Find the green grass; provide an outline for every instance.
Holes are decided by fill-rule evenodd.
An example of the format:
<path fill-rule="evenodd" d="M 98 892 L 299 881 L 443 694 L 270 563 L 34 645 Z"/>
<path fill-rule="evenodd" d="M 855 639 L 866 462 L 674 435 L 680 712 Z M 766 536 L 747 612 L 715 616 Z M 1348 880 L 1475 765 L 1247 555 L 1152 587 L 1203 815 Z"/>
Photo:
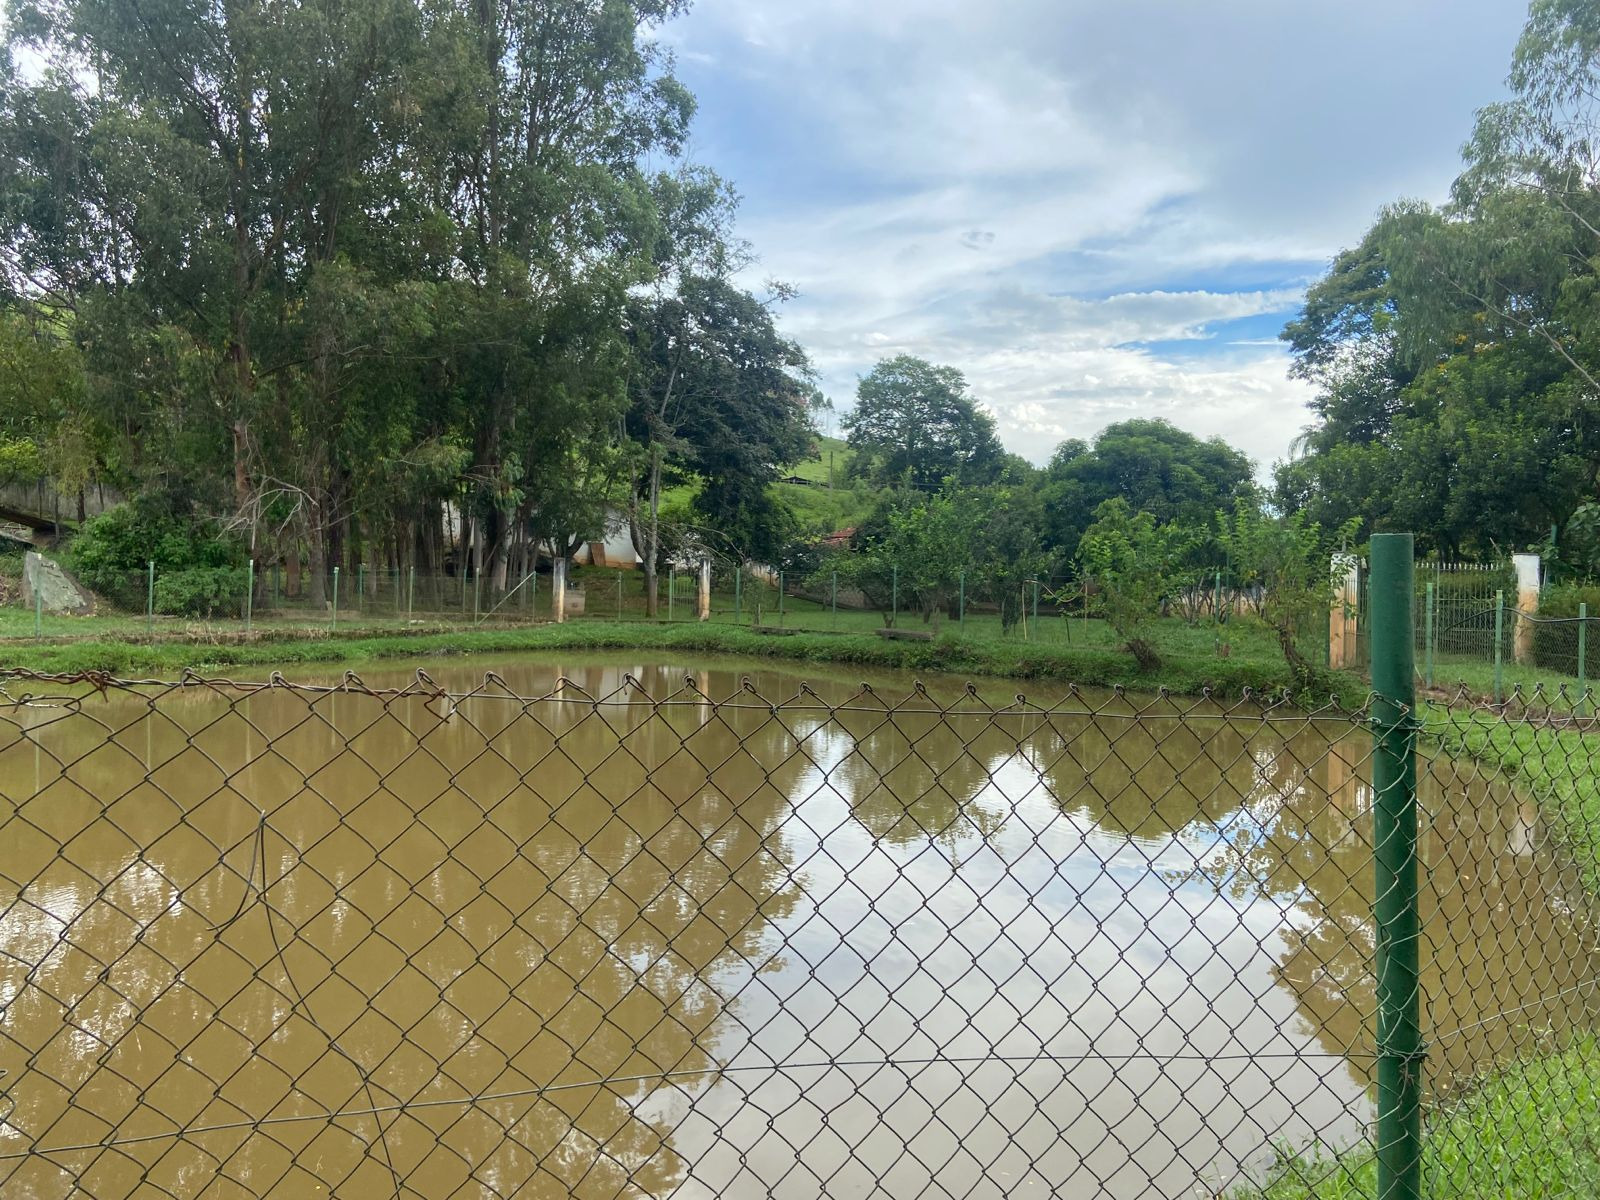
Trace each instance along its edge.
<path fill-rule="evenodd" d="M 803 478 L 822 483 L 830 482 L 830 467 L 832 471 L 832 479 L 836 486 L 841 484 L 847 479 L 851 452 L 846 442 L 842 439 L 819 436 L 817 457 L 795 464 L 788 473 Z"/>
<path fill-rule="evenodd" d="M 1436 1108 L 1426 1124 L 1423 1162 L 1425 1200 L 1527 1200 L 1600 1196 L 1600 1044 L 1587 1035 L 1560 1053 L 1520 1060 L 1462 1089 L 1457 1098 Z M 1369 1148 L 1334 1157 L 1296 1158 L 1286 1161 L 1262 1187 L 1242 1187 L 1228 1194 L 1236 1200 L 1378 1200 L 1376 1163 Z"/>
<path fill-rule="evenodd" d="M 1156 628 L 1155 639 L 1168 658 L 1155 676 L 1142 675 L 1130 654 L 1114 648 L 1103 629 L 1069 642 L 999 635 L 998 626 L 964 636 L 949 628 L 931 641 L 885 640 L 861 628 L 780 636 L 726 623 L 617 621 L 584 617 L 562 625 L 542 624 L 497 628 L 349 629 L 333 635 L 325 629 L 259 628 L 249 638 L 143 640 L 106 638 L 0 644 L 0 666 L 64 672 L 98 670 L 120 675 L 169 675 L 186 668 L 204 671 L 246 667 L 287 667 L 295 664 L 352 665 L 386 659 L 561 650 L 638 650 L 676 654 L 724 654 L 771 660 L 841 664 L 903 671 L 1050 681 L 1195 695 L 1208 688 L 1233 696 L 1248 688 L 1263 692 L 1280 691 L 1288 682 L 1281 660 L 1259 653 L 1217 658 L 1208 633 L 1173 620 Z M 1365 694 L 1359 682 L 1348 676 L 1329 677 L 1328 688 L 1348 702 Z"/>
<path fill-rule="evenodd" d="M 1505 661 L 1501 670 L 1502 697 L 1508 698 L 1518 691 L 1525 700 L 1537 697 L 1559 709 L 1569 710 L 1579 703 L 1581 695 L 1578 677 L 1547 666 L 1526 665 Z M 1473 657 L 1442 654 L 1434 665 L 1433 682 L 1435 690 L 1452 693 L 1463 687 L 1473 696 L 1488 699 L 1494 696 L 1495 672 L 1493 662 Z M 1596 697 L 1596 680 L 1590 675 L 1583 683 L 1589 693 L 1591 709 Z M 1419 652 L 1417 670 L 1420 676 L 1426 667 Z"/>
<path fill-rule="evenodd" d="M 1521 1060 L 1484 1076 L 1429 1114 L 1426 1131 L 1424 1196 L 1429 1200 L 1478 1198 L 1586 1197 L 1600 1194 L 1600 1046 L 1588 1034 L 1560 1053 Z M 1576 726 L 1559 712 L 1552 721 L 1540 709 L 1523 713 L 1512 707 L 1506 715 L 1430 702 L 1421 709 L 1424 752 L 1473 761 L 1504 771 L 1538 803 L 1554 838 L 1564 848 L 1590 894 L 1600 894 L 1600 776 L 1595 759 L 1600 747 L 1595 725 Z M 1230 1195 L 1243 1200 L 1377 1200 L 1376 1167 L 1369 1147 L 1333 1156 L 1288 1156 L 1264 1187 L 1240 1189 Z"/>
<path fill-rule="evenodd" d="M 1497 714 L 1431 704 L 1422 709 L 1424 739 L 1444 754 L 1458 759 L 1468 758 L 1502 769 L 1536 799 L 1554 837 L 1563 846 L 1592 894 L 1600 895 L 1600 776 L 1595 757 L 1600 754 L 1600 738 L 1592 721 L 1577 725 L 1562 716 L 1548 721 L 1541 712 Z"/>

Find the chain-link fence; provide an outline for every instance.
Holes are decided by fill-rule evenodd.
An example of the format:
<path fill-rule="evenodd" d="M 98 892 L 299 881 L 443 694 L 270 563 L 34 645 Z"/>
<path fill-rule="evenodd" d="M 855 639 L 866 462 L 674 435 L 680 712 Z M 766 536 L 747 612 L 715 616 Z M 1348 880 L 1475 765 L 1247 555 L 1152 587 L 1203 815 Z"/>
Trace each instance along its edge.
<path fill-rule="evenodd" d="M 1596 725 L 1538 707 L 1433 709 L 1422 715 L 1416 921 L 1421 1047 L 1378 1037 L 1380 926 L 1374 922 L 1374 714 L 1264 702 L 1072 693 L 1052 706 L 960 693 L 735 689 L 715 696 L 691 677 L 675 690 L 518 694 L 496 675 L 452 693 L 422 675 L 402 689 L 185 678 L 163 683 L 7 674 L 0 695 L 0 1183 L 5 1196 L 584 1197 L 1378 1196 L 1373 1137 L 1381 1064 L 1399 1054 L 1424 1088 L 1424 1175 L 1437 1196 L 1591 1196 L 1600 1173 L 1600 1052 Z"/>

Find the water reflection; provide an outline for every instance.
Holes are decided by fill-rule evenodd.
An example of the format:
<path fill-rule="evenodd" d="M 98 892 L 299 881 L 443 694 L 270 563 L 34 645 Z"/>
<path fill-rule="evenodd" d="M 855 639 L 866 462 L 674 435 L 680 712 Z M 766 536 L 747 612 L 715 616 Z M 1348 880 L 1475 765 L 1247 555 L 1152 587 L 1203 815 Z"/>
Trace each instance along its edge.
<path fill-rule="evenodd" d="M 523 668 L 463 699 L 187 689 L 151 704 L 125 694 L 67 709 L 0 709 L 0 872 L 8 883 L 0 923 L 0 1056 L 10 1108 L 0 1132 L 0 1180 L 18 1194 L 65 1194 L 71 1178 L 93 1178 L 96 1196 L 195 1192 L 219 1173 L 262 1195 L 379 1193 L 616 1196 L 887 1194 L 1049 1195 L 1075 1189 L 1119 1196 L 1189 1195 L 1197 1178 L 1222 1184 L 1274 1143 L 1353 1138 L 1369 1115 L 1372 936 L 1366 738 L 1343 723 L 1246 722 L 1172 710 L 1138 719 L 1109 696 L 1096 717 L 1013 710 L 995 718 L 895 708 L 896 693 L 802 692 L 793 678 L 676 671 L 616 663 L 581 669 Z M 1595 973 L 1587 910 L 1533 811 L 1498 781 L 1442 763 L 1428 773 L 1424 927 L 1433 1083 L 1564 1035 L 1594 1014 L 1539 1000 Z M 92 1144 L 177 1128 L 214 1130 L 105 1148 Z M 564 672 L 566 700 L 525 705 L 507 697 L 550 690 Z M 94 1148 L 27 1157 L 29 1145 Z"/>

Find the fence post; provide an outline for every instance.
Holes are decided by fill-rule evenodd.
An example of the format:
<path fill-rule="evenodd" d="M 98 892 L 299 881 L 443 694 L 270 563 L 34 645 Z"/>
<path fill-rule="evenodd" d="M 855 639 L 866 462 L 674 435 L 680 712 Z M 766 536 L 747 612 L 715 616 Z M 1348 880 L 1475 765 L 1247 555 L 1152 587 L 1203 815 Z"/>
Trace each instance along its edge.
<path fill-rule="evenodd" d="M 1357 633 L 1358 627 L 1357 607 L 1359 603 L 1359 561 L 1354 555 L 1339 553 L 1332 558 L 1331 575 L 1335 582 L 1335 594 L 1330 606 L 1329 645 L 1328 668 L 1336 670 L 1350 669 L 1358 663 Z"/>
<path fill-rule="evenodd" d="M 244 608 L 244 626 L 247 633 L 251 630 L 252 624 L 253 594 L 255 577 L 254 561 L 251 557 L 247 562 L 247 584 Z"/>
<path fill-rule="evenodd" d="M 1377 997 L 1377 1194 L 1385 1200 L 1419 1200 L 1421 1193 L 1421 1112 L 1423 1048 L 1420 1027 L 1419 943 L 1414 667 L 1414 554 L 1412 534 L 1375 534 L 1371 540 L 1371 672 L 1374 694 L 1372 725 L 1374 741 L 1373 788 Z"/>
<path fill-rule="evenodd" d="M 735 624 L 742 623 L 742 583 L 743 565 L 741 561 L 736 567 L 735 582 Z"/>
<path fill-rule="evenodd" d="M 1516 619 L 1514 627 L 1513 662 L 1520 664 L 1533 663 L 1534 639 L 1534 619 L 1539 609 L 1540 587 L 1540 557 L 1534 553 L 1513 555 L 1513 565 L 1516 577 Z"/>
<path fill-rule="evenodd" d="M 332 581 L 332 607 L 331 611 L 332 617 L 331 624 L 333 628 L 337 627 L 340 567 L 336 564 L 333 568 Z"/>
<path fill-rule="evenodd" d="M 1038 613 L 1038 606 L 1040 586 L 1037 576 L 1032 581 L 1032 600 L 1031 619 L 1035 627 L 1035 632 L 1037 632 Z"/>
<path fill-rule="evenodd" d="M 1214 590 L 1214 623 L 1220 624 L 1222 615 L 1221 584 L 1222 571 L 1218 570 L 1215 573 Z"/>
<path fill-rule="evenodd" d="M 1495 703 L 1501 703 L 1503 692 L 1503 643 L 1504 621 L 1504 590 L 1497 590 L 1495 594 L 1495 626 L 1493 656 L 1493 698 Z"/>
<path fill-rule="evenodd" d="M 553 620 L 557 623 L 563 623 L 566 619 L 566 586 L 567 564 L 564 556 L 559 555 L 554 559 L 552 574 L 552 602 Z"/>
<path fill-rule="evenodd" d="M 709 622 L 711 615 L 711 562 L 709 558 L 702 560 L 700 566 L 697 605 L 697 619 L 702 622 Z"/>
<path fill-rule="evenodd" d="M 784 572 L 778 571 L 778 594 L 777 598 L 778 614 L 778 624 L 779 628 L 783 628 L 784 612 Z"/>
<path fill-rule="evenodd" d="M 617 593 L 617 603 L 618 619 L 620 623 L 623 619 L 624 593 L 624 579 L 622 570 L 618 570 L 617 575 L 618 590 Z"/>
<path fill-rule="evenodd" d="M 962 632 L 964 632 L 965 616 L 965 572 L 961 571 L 959 580 L 958 623 Z"/>
<path fill-rule="evenodd" d="M 415 568 L 414 563 L 409 566 L 407 601 L 407 617 L 408 623 L 412 620 L 414 608 L 415 576 Z"/>
<path fill-rule="evenodd" d="M 363 561 L 358 567 L 358 586 L 356 610 L 363 613 L 365 609 L 366 590 L 365 585 L 366 565 Z"/>
<path fill-rule="evenodd" d="M 154 560 L 149 560 L 147 567 L 147 638 L 153 640 L 153 612 L 155 569 Z"/>
<path fill-rule="evenodd" d="M 1426 584 L 1425 633 L 1425 685 L 1430 688 L 1434 686 L 1435 638 L 1435 605 L 1436 599 L 1435 582 L 1431 581 Z"/>
<path fill-rule="evenodd" d="M 1587 606 L 1586 602 L 1580 602 L 1578 620 L 1578 660 L 1577 664 L 1578 684 L 1578 715 L 1584 715 L 1587 711 L 1586 661 L 1586 638 Z"/>
<path fill-rule="evenodd" d="M 670 623 L 674 618 L 675 582 L 675 568 L 669 566 L 668 609 L 668 619 Z"/>
<path fill-rule="evenodd" d="M 831 623 L 833 627 L 837 627 L 837 570 L 832 572 L 831 583 Z"/>
<path fill-rule="evenodd" d="M 42 641 L 43 589 L 43 559 L 41 554 L 39 559 L 40 567 L 35 576 L 34 593 L 35 623 L 35 641 Z"/>
<path fill-rule="evenodd" d="M 892 603 L 890 627 L 894 626 L 897 620 L 898 600 L 898 567 L 895 563 L 892 567 Z"/>

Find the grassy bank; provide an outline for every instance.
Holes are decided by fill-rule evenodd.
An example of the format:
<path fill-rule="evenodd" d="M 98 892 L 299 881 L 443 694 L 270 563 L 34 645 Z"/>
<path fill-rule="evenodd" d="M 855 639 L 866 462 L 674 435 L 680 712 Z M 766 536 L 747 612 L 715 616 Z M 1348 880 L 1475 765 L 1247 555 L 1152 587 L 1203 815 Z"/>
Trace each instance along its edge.
<path fill-rule="evenodd" d="M 1548 717 L 1540 710 L 1524 713 L 1509 708 L 1506 717 L 1492 713 L 1427 705 L 1423 712 L 1423 738 L 1450 757 L 1470 758 L 1502 770 L 1537 801 L 1554 837 L 1562 844 L 1581 873 L 1589 893 L 1600 896 L 1600 760 L 1600 720 L 1591 715 L 1577 720 L 1558 712 Z"/>
<path fill-rule="evenodd" d="M 1130 654 L 1102 645 L 1075 645 L 966 637 L 950 630 L 929 641 L 888 640 L 866 633 L 759 633 L 746 626 L 711 624 L 652 624 L 588 619 L 560 625 L 534 625 L 495 629 L 437 629 L 429 631 L 350 631 L 334 636 L 325 631 L 264 631 L 250 638 L 139 641 L 110 639 L 8 644 L 0 648 L 0 665 L 56 672 L 95 670 L 122 676 L 163 676 L 188 668 L 204 672 L 242 667 L 287 668 L 299 664 L 340 665 L 404 658 L 576 650 L 632 650 L 679 654 L 724 654 L 779 661 L 829 663 L 914 672 L 1003 677 L 1198 694 L 1208 688 L 1233 696 L 1248 688 L 1266 692 L 1281 691 L 1290 680 L 1281 661 L 1262 653 L 1221 658 L 1201 652 L 1209 639 L 1179 623 L 1159 636 L 1166 660 L 1157 672 L 1142 674 Z M 1350 676 L 1330 676 L 1325 687 L 1346 702 L 1359 702 L 1365 687 Z"/>
<path fill-rule="evenodd" d="M 1586 1037 L 1559 1054 L 1520 1061 L 1487 1077 L 1433 1114 L 1426 1134 L 1423 1159 L 1424 1195 L 1429 1200 L 1477 1200 L 1484 1197 L 1526 1198 L 1600 1196 L 1600 1049 L 1593 1037 Z M 1237 1200 L 1373 1200 L 1378 1196 L 1376 1163 L 1370 1149 L 1329 1159 L 1297 1159 L 1286 1163 L 1262 1189 L 1243 1188 L 1229 1194 Z"/>
<path fill-rule="evenodd" d="M 1425 1131 L 1423 1196 L 1428 1200 L 1466 1200 L 1470 1197 L 1570 1197 L 1600 1195 L 1600 1044 L 1589 1034 L 1559 1053 L 1519 1060 L 1456 1088 L 1455 1097 L 1428 1113 Z M 1591 895 L 1600 895 L 1600 723 L 1590 719 L 1578 725 L 1560 713 L 1508 711 L 1507 715 L 1430 703 L 1423 708 L 1423 753 L 1476 761 L 1491 770 L 1500 770 L 1536 801 L 1555 841 L 1561 844 Z M 1228 1194 L 1234 1200 L 1370 1200 L 1378 1195 L 1375 1160 L 1369 1147 L 1330 1157 L 1288 1157 L 1261 1188 L 1243 1187 Z"/>

